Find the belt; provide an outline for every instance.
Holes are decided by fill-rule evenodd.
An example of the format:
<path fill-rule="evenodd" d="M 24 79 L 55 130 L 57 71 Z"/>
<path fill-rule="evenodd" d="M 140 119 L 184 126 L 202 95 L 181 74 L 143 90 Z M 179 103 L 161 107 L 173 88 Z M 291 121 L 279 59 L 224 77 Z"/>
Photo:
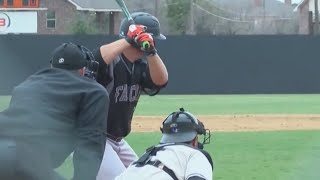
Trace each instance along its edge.
<path fill-rule="evenodd" d="M 123 138 L 124 137 L 117 137 L 110 134 L 105 135 L 108 136 L 106 137 L 116 142 L 120 142 Z"/>
<path fill-rule="evenodd" d="M 178 179 L 173 171 L 167 167 L 161 162 L 157 160 L 155 161 L 149 161 L 145 164 L 148 164 L 160 169 L 161 169 L 171 176 L 174 180 L 178 180 Z"/>

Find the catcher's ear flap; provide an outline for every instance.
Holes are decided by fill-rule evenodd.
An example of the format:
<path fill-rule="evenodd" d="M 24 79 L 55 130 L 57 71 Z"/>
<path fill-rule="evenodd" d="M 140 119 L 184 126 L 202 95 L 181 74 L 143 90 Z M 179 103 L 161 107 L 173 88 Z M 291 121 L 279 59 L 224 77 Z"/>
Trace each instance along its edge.
<path fill-rule="evenodd" d="M 160 130 L 162 134 L 163 132 L 163 128 L 160 127 Z"/>

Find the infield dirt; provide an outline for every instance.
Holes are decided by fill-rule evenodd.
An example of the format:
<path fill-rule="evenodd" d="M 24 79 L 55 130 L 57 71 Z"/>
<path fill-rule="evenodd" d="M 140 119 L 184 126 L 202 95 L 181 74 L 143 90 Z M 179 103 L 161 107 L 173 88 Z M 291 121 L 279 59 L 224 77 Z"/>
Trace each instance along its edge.
<path fill-rule="evenodd" d="M 205 127 L 213 131 L 227 132 L 242 131 L 264 131 L 287 130 L 320 130 L 320 115 L 219 115 L 201 116 L 201 115 L 196 117 L 205 124 Z M 132 132 L 158 132 L 163 120 L 166 116 L 134 116 L 132 124 Z"/>

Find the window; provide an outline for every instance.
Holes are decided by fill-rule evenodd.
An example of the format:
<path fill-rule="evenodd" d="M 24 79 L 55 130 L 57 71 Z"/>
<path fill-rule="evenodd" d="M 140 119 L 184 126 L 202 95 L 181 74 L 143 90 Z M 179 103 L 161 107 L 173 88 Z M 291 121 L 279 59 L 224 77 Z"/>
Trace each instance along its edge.
<path fill-rule="evenodd" d="M 35 0 L 29 0 L 30 2 L 30 6 L 37 6 L 37 1 Z"/>
<path fill-rule="evenodd" d="M 55 11 L 48 11 L 47 14 L 47 28 L 55 28 L 56 26 L 56 22 Z"/>
<path fill-rule="evenodd" d="M 39 6 L 39 0 L 0 0 L 0 7 L 5 8 L 38 8 Z"/>
<path fill-rule="evenodd" d="M 28 6 L 29 4 L 29 0 L 23 0 L 22 3 L 23 6 Z"/>
<path fill-rule="evenodd" d="M 9 6 L 13 6 L 13 0 L 7 0 L 7 5 Z"/>

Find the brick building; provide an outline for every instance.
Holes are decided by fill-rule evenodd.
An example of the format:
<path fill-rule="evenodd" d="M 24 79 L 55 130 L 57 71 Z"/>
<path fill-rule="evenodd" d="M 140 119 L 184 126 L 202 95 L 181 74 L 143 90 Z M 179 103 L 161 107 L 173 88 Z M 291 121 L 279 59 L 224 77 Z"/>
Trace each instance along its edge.
<path fill-rule="evenodd" d="M 118 27 L 122 17 L 121 10 L 115 2 L 116 1 L 98 0 L 91 1 L 85 0 L 0 0 L 0 34 L 15 33 L 27 33 L 50 34 L 67 34 L 74 33 L 73 28 L 80 28 L 83 27 L 95 29 L 95 33 L 102 34 L 114 34 L 118 32 Z M 80 27 L 79 23 L 81 23 L 81 27 Z"/>
<path fill-rule="evenodd" d="M 313 0 L 301 0 L 301 1 L 297 6 L 295 9 L 299 14 L 299 34 L 313 34 L 314 29 L 315 17 L 315 1 Z M 320 1 L 318 1 L 318 6 L 320 9 Z"/>

